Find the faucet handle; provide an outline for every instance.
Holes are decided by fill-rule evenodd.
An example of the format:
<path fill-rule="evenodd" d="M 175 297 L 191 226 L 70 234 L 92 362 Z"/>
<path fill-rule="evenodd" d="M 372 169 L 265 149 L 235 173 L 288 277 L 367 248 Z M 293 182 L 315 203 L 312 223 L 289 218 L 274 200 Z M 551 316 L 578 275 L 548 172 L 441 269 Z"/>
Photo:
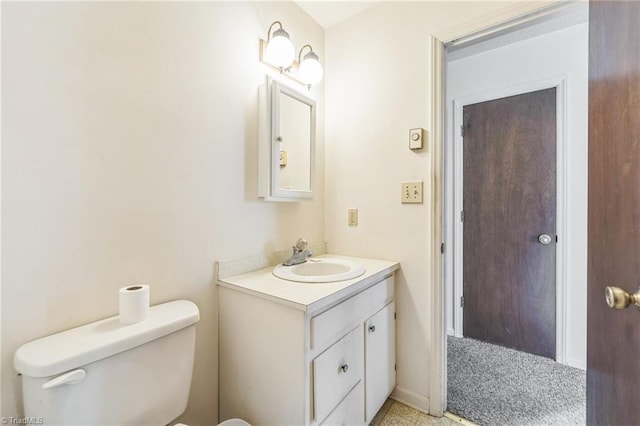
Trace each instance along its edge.
<path fill-rule="evenodd" d="M 296 243 L 296 245 L 295 247 L 300 251 L 302 251 L 306 249 L 308 245 L 308 244 L 307 240 L 303 238 L 299 238 Z"/>

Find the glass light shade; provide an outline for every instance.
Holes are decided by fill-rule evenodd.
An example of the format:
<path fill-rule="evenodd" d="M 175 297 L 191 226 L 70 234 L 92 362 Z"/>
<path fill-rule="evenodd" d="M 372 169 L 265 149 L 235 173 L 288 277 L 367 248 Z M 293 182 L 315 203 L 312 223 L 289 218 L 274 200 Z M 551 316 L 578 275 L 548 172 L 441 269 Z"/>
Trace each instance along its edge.
<path fill-rule="evenodd" d="M 283 68 L 288 68 L 293 63 L 295 55 L 295 50 L 290 40 L 287 32 L 281 29 L 279 29 L 274 32 L 273 36 L 268 43 L 265 54 L 265 58 L 267 62 L 275 66 Z"/>
<path fill-rule="evenodd" d="M 303 60 L 299 67 L 298 74 L 298 78 L 306 84 L 311 86 L 316 84 L 322 80 L 323 74 L 323 69 L 321 65 L 318 60 L 318 56 L 314 52 L 310 52 L 305 55 Z"/>

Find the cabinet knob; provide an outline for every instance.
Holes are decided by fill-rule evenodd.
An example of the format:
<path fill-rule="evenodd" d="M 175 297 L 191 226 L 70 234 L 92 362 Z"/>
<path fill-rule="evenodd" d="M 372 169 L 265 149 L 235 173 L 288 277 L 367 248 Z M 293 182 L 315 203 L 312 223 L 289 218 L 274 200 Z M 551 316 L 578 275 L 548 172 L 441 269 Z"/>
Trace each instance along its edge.
<path fill-rule="evenodd" d="M 376 328 L 375 325 L 370 325 L 368 328 L 369 332 L 373 332 L 371 333 L 375 332 Z"/>
<path fill-rule="evenodd" d="M 347 364 L 343 364 L 340 368 L 340 370 L 344 373 L 346 373 L 347 372 L 349 367 L 348 366 Z"/>

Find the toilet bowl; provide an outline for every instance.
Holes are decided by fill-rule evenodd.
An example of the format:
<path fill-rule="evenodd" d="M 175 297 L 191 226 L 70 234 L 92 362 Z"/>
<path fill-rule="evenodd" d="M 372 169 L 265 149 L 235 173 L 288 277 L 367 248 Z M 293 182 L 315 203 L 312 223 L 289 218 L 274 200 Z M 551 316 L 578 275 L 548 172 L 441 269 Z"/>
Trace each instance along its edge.
<path fill-rule="evenodd" d="M 241 419 L 233 418 L 235 419 L 230 419 L 223 422 L 218 425 L 220 426 L 251 426 L 250 424 Z"/>

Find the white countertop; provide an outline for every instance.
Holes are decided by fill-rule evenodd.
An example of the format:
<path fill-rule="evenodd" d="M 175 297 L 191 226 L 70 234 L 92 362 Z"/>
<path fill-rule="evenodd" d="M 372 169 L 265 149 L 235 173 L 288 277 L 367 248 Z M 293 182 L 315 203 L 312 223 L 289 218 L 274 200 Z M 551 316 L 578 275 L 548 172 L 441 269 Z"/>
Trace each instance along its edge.
<path fill-rule="evenodd" d="M 254 271 L 220 279 L 217 285 L 271 300 L 309 313 L 355 294 L 378 282 L 399 268 L 399 263 L 396 262 L 325 254 L 316 258 L 338 258 L 351 260 L 360 263 L 365 269 L 365 273 L 357 278 L 343 281 L 328 283 L 302 283 L 280 279 L 272 274 L 273 266 Z"/>

